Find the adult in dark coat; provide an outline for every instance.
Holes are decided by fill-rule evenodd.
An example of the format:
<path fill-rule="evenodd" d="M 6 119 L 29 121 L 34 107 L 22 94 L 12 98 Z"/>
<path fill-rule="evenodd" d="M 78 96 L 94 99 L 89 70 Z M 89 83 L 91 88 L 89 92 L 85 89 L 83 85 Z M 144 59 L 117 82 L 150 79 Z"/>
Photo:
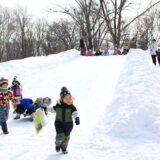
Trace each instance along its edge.
<path fill-rule="evenodd" d="M 159 65 L 160 67 L 160 48 L 158 48 L 157 52 L 156 50 L 157 58 Z"/>
<path fill-rule="evenodd" d="M 86 52 L 84 41 L 81 37 L 80 41 L 80 45 L 79 48 L 80 46 L 81 55 L 85 55 L 85 50 Z"/>

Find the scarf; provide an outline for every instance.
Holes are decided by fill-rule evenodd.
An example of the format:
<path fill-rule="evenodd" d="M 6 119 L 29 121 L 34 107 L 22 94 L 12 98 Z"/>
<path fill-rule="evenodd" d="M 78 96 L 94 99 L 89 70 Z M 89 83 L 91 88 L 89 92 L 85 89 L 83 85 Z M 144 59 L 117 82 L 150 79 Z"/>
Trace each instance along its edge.
<path fill-rule="evenodd" d="M 0 92 L 3 93 L 7 92 L 8 88 L 1 88 L 0 86 Z"/>

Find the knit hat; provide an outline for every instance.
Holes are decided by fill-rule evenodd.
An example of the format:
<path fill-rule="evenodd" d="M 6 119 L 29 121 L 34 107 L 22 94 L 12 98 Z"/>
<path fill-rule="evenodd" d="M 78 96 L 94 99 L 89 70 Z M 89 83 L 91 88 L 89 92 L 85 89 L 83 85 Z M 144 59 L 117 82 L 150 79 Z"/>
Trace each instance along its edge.
<path fill-rule="evenodd" d="M 8 84 L 8 79 L 2 77 L 0 80 L 0 86 L 2 86 L 4 84 Z"/>
<path fill-rule="evenodd" d="M 43 98 L 43 107 L 49 107 L 49 106 L 52 102 L 51 98 L 47 97 Z"/>
<path fill-rule="evenodd" d="M 72 94 L 69 92 L 69 91 L 66 87 L 62 87 L 61 90 L 60 94 L 60 98 L 63 99 L 65 96 L 70 95 Z"/>
<path fill-rule="evenodd" d="M 16 75 L 13 79 L 12 84 L 15 82 L 19 85 L 20 85 L 20 83 L 17 79 L 17 77 Z"/>

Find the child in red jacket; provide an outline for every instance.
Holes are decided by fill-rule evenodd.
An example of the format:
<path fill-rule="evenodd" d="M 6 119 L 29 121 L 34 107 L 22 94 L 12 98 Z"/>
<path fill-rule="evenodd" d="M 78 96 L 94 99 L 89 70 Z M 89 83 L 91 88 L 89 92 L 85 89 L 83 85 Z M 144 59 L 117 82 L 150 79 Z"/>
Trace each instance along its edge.
<path fill-rule="evenodd" d="M 8 80 L 4 78 L 1 78 L 0 81 L 0 123 L 2 130 L 4 134 L 8 134 L 9 132 L 8 133 L 7 123 L 9 112 L 9 101 L 11 100 L 14 107 L 16 106 L 14 97 L 12 93 L 13 92 L 8 91 Z"/>

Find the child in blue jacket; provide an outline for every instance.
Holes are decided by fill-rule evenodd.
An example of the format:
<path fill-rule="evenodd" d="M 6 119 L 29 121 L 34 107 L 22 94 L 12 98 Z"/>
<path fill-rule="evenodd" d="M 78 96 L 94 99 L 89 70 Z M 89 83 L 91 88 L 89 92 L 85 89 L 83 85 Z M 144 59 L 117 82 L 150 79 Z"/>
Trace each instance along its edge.
<path fill-rule="evenodd" d="M 40 97 L 39 99 L 38 97 L 34 103 L 33 100 L 29 98 L 23 98 L 17 106 L 16 110 L 14 111 L 17 113 L 15 118 L 13 119 L 20 119 L 21 114 L 25 115 L 24 116 L 24 117 L 28 115 L 30 115 L 33 119 L 33 114 L 37 109 L 41 107 L 45 112 L 47 114 L 46 108 L 51 104 L 51 99 L 48 97 L 42 98 Z"/>

